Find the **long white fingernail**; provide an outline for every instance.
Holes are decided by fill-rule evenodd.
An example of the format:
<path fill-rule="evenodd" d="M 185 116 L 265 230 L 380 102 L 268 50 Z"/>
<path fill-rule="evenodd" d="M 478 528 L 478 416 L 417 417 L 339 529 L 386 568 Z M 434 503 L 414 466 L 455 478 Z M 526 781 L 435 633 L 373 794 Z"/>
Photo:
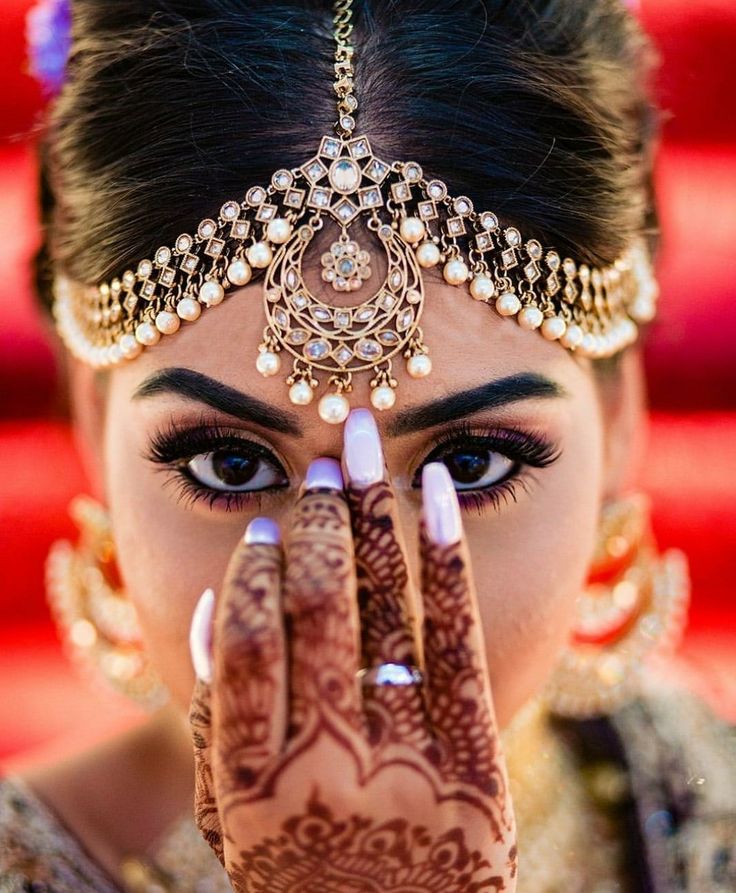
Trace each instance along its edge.
<path fill-rule="evenodd" d="M 382 480 L 384 473 L 384 459 L 378 430 L 374 417 L 368 409 L 360 408 L 351 411 L 344 426 L 344 456 L 350 482 L 360 487 L 368 486 Z"/>
<path fill-rule="evenodd" d="M 207 588 L 201 595 L 193 613 L 189 640 L 192 663 L 197 677 L 202 681 L 208 684 L 212 682 L 213 672 L 212 647 L 212 624 L 215 602 L 215 594 L 212 588 Z"/>
<path fill-rule="evenodd" d="M 443 462 L 433 462 L 424 466 L 422 473 L 422 491 L 424 515 L 428 535 L 431 541 L 438 545 L 449 545 L 460 542 L 462 535 L 462 520 L 456 492 L 449 471 Z"/>

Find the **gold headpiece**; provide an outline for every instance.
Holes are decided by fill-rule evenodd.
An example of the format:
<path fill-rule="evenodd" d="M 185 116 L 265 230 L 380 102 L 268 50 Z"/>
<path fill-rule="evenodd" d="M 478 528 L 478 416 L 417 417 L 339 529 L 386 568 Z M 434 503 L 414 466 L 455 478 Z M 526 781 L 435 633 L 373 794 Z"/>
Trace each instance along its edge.
<path fill-rule="evenodd" d="M 446 283 L 467 286 L 473 298 L 490 304 L 501 314 L 577 353 L 596 358 L 612 355 L 636 339 L 639 324 L 655 316 L 657 287 L 643 240 L 637 240 L 610 267 L 590 268 L 522 236 L 517 227 L 502 226 L 493 211 L 477 211 L 468 196 L 450 196 L 443 181 L 426 178 L 419 163 L 411 161 L 385 161 L 375 155 L 367 137 L 354 135 L 357 103 L 353 90 L 351 0 L 337 0 L 334 6 L 335 71 L 338 117 L 334 135 L 323 135 L 315 155 L 298 168 L 276 170 L 268 187 L 252 186 L 241 200 L 226 200 L 217 216 L 200 221 L 194 234 L 184 234 L 111 282 L 78 291 L 62 276 L 56 280 L 54 312 L 60 334 L 73 355 L 96 367 L 108 367 L 135 356 L 224 299 L 228 289 L 246 285 L 257 270 L 264 270 L 263 301 L 267 321 L 255 366 L 266 377 L 280 372 L 283 354 L 293 361 L 286 380 L 293 404 L 310 404 L 322 373 L 333 388 L 319 400 L 319 414 L 324 421 L 337 424 L 347 418 L 353 374 L 371 372 L 371 402 L 380 411 L 394 406 L 397 382 L 392 373 L 392 359 L 402 353 L 411 377 L 425 377 L 432 369 L 420 324 L 425 297 L 422 270 L 441 264 Z M 334 306 L 308 289 L 301 266 L 314 238 L 327 221 L 339 226 L 339 235 L 320 259 L 323 284 L 339 292 L 360 291 L 374 275 L 372 256 L 349 231 L 361 219 L 385 253 L 386 273 L 379 287 L 361 304 Z"/>

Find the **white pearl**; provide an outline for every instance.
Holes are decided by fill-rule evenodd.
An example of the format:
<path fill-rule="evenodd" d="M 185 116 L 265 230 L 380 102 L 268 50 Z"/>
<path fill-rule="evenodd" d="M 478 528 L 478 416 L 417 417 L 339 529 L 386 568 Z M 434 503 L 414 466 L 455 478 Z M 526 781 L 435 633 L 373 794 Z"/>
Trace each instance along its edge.
<path fill-rule="evenodd" d="M 506 292 L 499 297 L 495 302 L 495 306 L 498 313 L 503 316 L 514 316 L 521 308 L 521 303 L 518 297 L 511 292 Z"/>
<path fill-rule="evenodd" d="M 565 321 L 560 317 L 555 316 L 545 319 L 541 327 L 542 334 L 547 339 L 552 341 L 561 338 L 567 327 Z"/>
<path fill-rule="evenodd" d="M 471 280 L 470 287 L 470 293 L 475 300 L 482 301 L 486 301 L 493 297 L 495 293 L 495 286 L 493 280 L 486 276 L 478 275 Z"/>
<path fill-rule="evenodd" d="M 445 279 L 449 284 L 458 285 L 466 281 L 469 273 L 467 265 L 461 259 L 452 259 L 444 266 L 443 275 Z"/>
<path fill-rule="evenodd" d="M 256 369 L 265 377 L 269 377 L 278 373 L 281 363 L 280 357 L 275 352 L 269 351 L 260 352 L 256 362 Z"/>
<path fill-rule="evenodd" d="M 576 348 L 581 342 L 583 338 L 583 333 L 581 328 L 576 324 L 572 324 L 568 326 L 566 331 L 560 339 L 560 343 L 567 348 Z"/>
<path fill-rule="evenodd" d="M 124 357 L 131 359 L 139 355 L 142 350 L 142 346 L 133 334 L 127 333 L 120 338 L 119 346 Z"/>
<path fill-rule="evenodd" d="M 597 344 L 595 336 L 591 333 L 585 333 L 578 347 L 578 351 L 585 356 L 592 356 L 596 350 Z"/>
<path fill-rule="evenodd" d="M 273 255 L 271 248 L 266 242 L 256 242 L 247 248 L 246 256 L 251 266 L 257 268 L 265 268 L 271 263 Z"/>
<path fill-rule="evenodd" d="M 414 378 L 419 378 L 426 377 L 431 372 L 432 366 L 431 360 L 427 354 L 416 354 L 409 358 L 407 362 L 407 370 L 409 375 Z"/>
<path fill-rule="evenodd" d="M 342 394 L 332 394 L 328 394 L 321 398 L 318 407 L 318 411 L 322 420 L 330 424 L 339 424 L 346 420 L 350 410 L 348 401 Z"/>
<path fill-rule="evenodd" d="M 138 325 L 136 328 L 135 336 L 139 343 L 146 346 L 154 345 L 160 340 L 161 334 L 155 326 L 149 322 L 145 322 Z"/>
<path fill-rule="evenodd" d="M 182 298 L 178 303 L 176 309 L 178 316 L 182 319 L 188 321 L 193 321 L 198 319 L 202 311 L 201 304 L 192 298 Z"/>
<path fill-rule="evenodd" d="M 292 231 L 292 225 L 286 218 L 276 218 L 268 223 L 266 234 L 268 239 L 275 244 L 281 244 L 287 241 L 291 235 Z"/>
<path fill-rule="evenodd" d="M 119 362 L 123 359 L 123 354 L 119 344 L 114 344 L 109 346 L 108 353 L 108 359 L 111 364 L 115 364 Z"/>
<path fill-rule="evenodd" d="M 399 231 L 402 238 L 409 244 L 414 244 L 421 241 L 424 237 L 426 233 L 426 227 L 422 220 L 416 217 L 407 217 L 401 220 Z"/>
<path fill-rule="evenodd" d="M 157 315 L 155 321 L 156 328 L 163 334 L 174 334 L 180 327 L 180 319 L 176 314 L 166 311 L 160 311 Z"/>
<path fill-rule="evenodd" d="M 526 307 L 521 310 L 517 316 L 517 319 L 522 328 L 529 329 L 536 329 L 542 324 L 543 318 L 543 313 L 538 307 Z"/>
<path fill-rule="evenodd" d="M 439 263 L 441 256 L 440 250 L 436 244 L 430 241 L 426 241 L 419 245 L 416 252 L 417 263 L 424 268 L 430 268 L 435 266 Z"/>
<path fill-rule="evenodd" d="M 303 380 L 299 380 L 290 387 L 289 394 L 290 401 L 297 405 L 307 405 L 313 400 L 313 389 L 307 381 Z"/>
<path fill-rule="evenodd" d="M 377 410 L 382 411 L 390 408 L 395 404 L 396 396 L 394 389 L 387 385 L 383 385 L 374 389 L 371 393 L 371 403 Z"/>
<path fill-rule="evenodd" d="M 225 292 L 223 286 L 219 283 L 212 280 L 208 280 L 201 287 L 199 293 L 199 300 L 209 307 L 221 303 L 225 296 Z"/>
<path fill-rule="evenodd" d="M 252 270 L 249 264 L 243 260 L 239 259 L 232 262 L 227 269 L 227 278 L 233 285 L 240 286 L 246 285 L 250 280 L 252 276 Z"/>

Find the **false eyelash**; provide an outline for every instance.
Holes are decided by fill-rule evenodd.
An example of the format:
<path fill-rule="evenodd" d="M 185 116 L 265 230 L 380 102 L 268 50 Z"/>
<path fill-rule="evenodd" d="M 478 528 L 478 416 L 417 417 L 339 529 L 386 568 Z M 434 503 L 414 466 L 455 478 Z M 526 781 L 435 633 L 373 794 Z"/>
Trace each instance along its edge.
<path fill-rule="evenodd" d="M 562 450 L 537 431 L 528 432 L 513 426 L 502 428 L 480 428 L 467 420 L 463 420 L 449 429 L 439 433 L 437 442 L 416 473 L 414 485 L 418 483 L 423 465 L 438 459 L 452 447 L 477 448 L 501 453 L 507 457 L 514 460 L 515 464 L 506 477 L 483 489 L 458 491 L 457 495 L 461 508 L 482 514 L 489 504 L 498 512 L 503 502 L 518 501 L 518 487 L 529 493 L 529 483 L 535 478 L 529 467 L 541 469 L 549 466 L 560 457 Z"/>

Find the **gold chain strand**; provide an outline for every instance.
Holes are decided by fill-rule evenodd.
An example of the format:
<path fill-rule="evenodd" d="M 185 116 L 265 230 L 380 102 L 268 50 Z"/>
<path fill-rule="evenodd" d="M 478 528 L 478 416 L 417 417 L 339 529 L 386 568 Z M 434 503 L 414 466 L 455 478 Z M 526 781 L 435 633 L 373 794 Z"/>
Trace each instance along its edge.
<path fill-rule="evenodd" d="M 333 21 L 336 45 L 335 60 L 335 81 L 334 88 L 338 98 L 337 105 L 338 119 L 335 125 L 336 133 L 342 137 L 348 137 L 355 131 L 355 113 L 357 109 L 357 100 L 354 94 L 354 71 L 352 62 L 355 50 L 350 40 L 353 31 L 352 12 L 352 0 L 335 0 Z"/>

